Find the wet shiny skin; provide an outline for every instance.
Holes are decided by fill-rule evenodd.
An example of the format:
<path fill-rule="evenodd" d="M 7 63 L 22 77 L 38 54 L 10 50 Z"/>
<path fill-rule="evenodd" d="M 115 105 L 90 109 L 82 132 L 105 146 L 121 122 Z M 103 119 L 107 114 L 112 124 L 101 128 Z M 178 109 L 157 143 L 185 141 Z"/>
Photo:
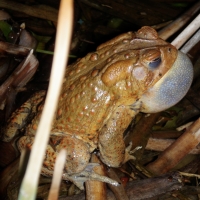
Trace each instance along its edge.
<path fill-rule="evenodd" d="M 176 63 L 176 70 L 173 69 L 173 65 L 177 58 L 178 52 L 175 47 L 159 38 L 155 30 L 149 27 L 144 27 L 135 33 L 131 32 L 123 34 L 99 46 L 96 52 L 90 53 L 75 63 L 67 67 L 66 74 L 55 118 L 53 124 L 51 132 L 50 142 L 47 148 L 43 169 L 43 174 L 51 176 L 54 166 L 54 162 L 58 153 L 61 148 L 65 148 L 67 152 L 65 171 L 68 174 L 78 173 L 84 170 L 89 162 L 91 152 L 95 149 L 99 149 L 101 160 L 106 164 L 113 167 L 117 167 L 124 163 L 132 157 L 126 149 L 123 139 L 123 133 L 137 113 L 141 111 L 146 112 L 156 110 L 156 104 L 147 108 L 146 102 L 155 101 L 162 95 L 167 96 L 168 91 L 161 87 L 165 80 L 172 81 L 179 76 L 179 68 L 184 67 L 177 82 L 185 85 L 184 89 L 178 90 L 179 85 L 175 87 L 177 99 L 163 107 L 163 109 L 170 107 L 182 98 L 191 85 L 193 73 L 191 64 L 189 59 L 179 59 Z M 39 92 L 29 100 L 30 104 L 38 104 L 36 115 L 26 129 L 26 134 L 19 141 L 19 148 L 20 150 L 26 147 L 31 147 L 41 114 L 43 105 L 42 100 L 44 96 L 44 92 Z M 11 137 L 8 130 L 4 140 L 9 140 Z M 173 70 L 177 72 L 175 76 L 168 75 L 173 74 Z M 156 91 L 151 94 L 151 90 L 153 90 L 156 85 Z M 162 84 L 156 84 L 163 78 Z M 173 83 L 169 88 L 173 92 Z M 162 105 L 162 101 L 158 101 L 158 106 Z M 159 88 L 163 89 L 159 94 Z M 10 121 L 14 120 L 14 114 L 13 116 Z M 186 75 L 189 78 L 185 79 Z"/>

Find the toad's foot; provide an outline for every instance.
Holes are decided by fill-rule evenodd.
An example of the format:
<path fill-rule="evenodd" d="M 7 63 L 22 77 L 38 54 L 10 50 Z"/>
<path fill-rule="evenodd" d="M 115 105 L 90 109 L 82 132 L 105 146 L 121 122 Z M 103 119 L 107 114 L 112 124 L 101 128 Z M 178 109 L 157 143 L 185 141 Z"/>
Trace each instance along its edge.
<path fill-rule="evenodd" d="M 82 190 L 84 189 L 84 182 L 90 180 L 100 181 L 103 182 L 108 183 L 113 185 L 118 186 L 120 183 L 116 181 L 105 176 L 100 175 L 96 173 L 93 171 L 93 167 L 94 167 L 100 164 L 94 163 L 89 163 L 85 169 L 85 170 L 79 173 L 71 175 L 65 173 L 64 175 L 63 173 L 63 179 L 65 180 L 69 180 L 75 184 L 78 187 Z"/>
<path fill-rule="evenodd" d="M 64 180 L 68 180 L 74 183 L 79 189 L 84 190 L 84 182 L 90 180 L 94 180 L 103 182 L 108 183 L 113 185 L 118 186 L 120 183 L 116 181 L 105 176 L 100 175 L 96 173 L 93 171 L 93 167 L 94 167 L 100 164 L 94 163 L 89 163 L 85 169 L 81 172 L 80 173 L 72 174 L 63 173 L 62 178 Z M 45 172 L 45 174 L 52 174 L 52 171 L 50 171 L 47 169 L 43 169 L 43 172 Z"/>
<path fill-rule="evenodd" d="M 142 148 L 141 146 L 134 147 L 136 148 L 132 150 L 131 151 L 132 147 L 132 143 L 131 141 L 127 147 L 126 146 L 125 153 L 125 158 L 123 163 L 125 163 L 129 160 L 135 160 L 136 159 L 135 156 L 131 155 L 132 154 L 136 152 L 138 150 Z"/>

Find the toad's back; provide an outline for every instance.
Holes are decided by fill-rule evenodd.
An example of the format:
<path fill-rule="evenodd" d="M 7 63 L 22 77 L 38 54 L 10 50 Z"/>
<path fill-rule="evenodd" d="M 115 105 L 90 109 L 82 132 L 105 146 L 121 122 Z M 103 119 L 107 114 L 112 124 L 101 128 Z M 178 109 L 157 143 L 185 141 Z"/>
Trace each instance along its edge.
<path fill-rule="evenodd" d="M 160 48 L 171 48 L 172 52 L 170 56 L 169 66 L 171 66 L 175 59 L 177 54 L 175 48 L 159 38 L 154 39 L 153 32 L 151 36 L 153 40 L 144 40 L 137 32 L 138 36 L 134 33 L 131 32 L 123 34 L 98 47 L 96 52 L 90 53 L 83 58 L 67 68 L 64 82 L 58 106 L 57 115 L 53 127 L 52 132 L 55 133 L 61 132 L 75 135 L 86 141 L 97 140 L 98 132 L 110 117 L 118 105 L 131 105 L 152 85 L 158 80 L 157 73 L 147 70 L 142 62 L 149 62 L 158 57 L 160 57 Z M 169 69 L 165 66 L 159 70 L 162 76 Z M 134 68 L 136 68 L 135 74 L 132 73 Z M 158 55 L 155 54 L 159 51 Z M 137 71 L 139 68 L 139 74 Z"/>

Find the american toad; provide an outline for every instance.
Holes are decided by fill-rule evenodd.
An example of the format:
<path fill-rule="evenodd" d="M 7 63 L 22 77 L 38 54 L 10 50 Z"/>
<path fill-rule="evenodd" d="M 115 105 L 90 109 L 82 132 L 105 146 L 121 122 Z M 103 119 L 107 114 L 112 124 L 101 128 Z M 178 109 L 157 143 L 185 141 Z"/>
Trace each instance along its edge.
<path fill-rule="evenodd" d="M 178 102 L 186 93 L 191 85 L 193 74 L 192 64 L 186 55 L 178 51 L 175 47 L 159 38 L 156 31 L 149 27 L 143 27 L 135 33 L 129 32 L 121 35 L 99 46 L 96 52 L 90 53 L 73 64 L 67 67 L 65 77 L 56 115 L 52 127 L 50 141 L 46 153 L 43 166 L 42 173 L 47 176 L 52 174 L 54 167 L 54 162 L 59 151 L 64 147 L 67 151 L 67 155 L 65 169 L 65 174 L 67 178 L 77 183 L 78 179 L 77 176 L 83 172 L 89 170 L 88 166 L 90 158 L 90 153 L 97 149 L 99 150 L 100 159 L 107 165 L 113 167 L 118 167 L 133 157 L 129 153 L 130 147 L 126 148 L 123 139 L 123 133 L 134 117 L 139 111 L 150 113 L 160 111 L 170 107 Z M 30 99 L 16 112 L 10 118 L 7 130 L 5 132 L 4 141 L 9 141 L 24 124 L 19 125 L 18 121 L 24 122 L 30 113 L 34 113 L 34 117 L 31 122 L 25 129 L 25 135 L 19 140 L 18 145 L 20 150 L 27 147 L 31 147 L 40 118 L 43 105 L 44 92 L 39 92 Z"/>

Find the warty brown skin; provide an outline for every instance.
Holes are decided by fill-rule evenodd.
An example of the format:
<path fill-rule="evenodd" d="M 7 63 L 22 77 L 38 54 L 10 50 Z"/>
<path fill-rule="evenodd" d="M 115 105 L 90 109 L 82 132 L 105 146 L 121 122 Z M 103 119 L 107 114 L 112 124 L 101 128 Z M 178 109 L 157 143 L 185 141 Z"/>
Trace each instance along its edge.
<path fill-rule="evenodd" d="M 129 153 L 130 149 L 126 149 L 123 139 L 123 133 L 134 117 L 140 110 L 141 105 L 136 103 L 146 91 L 161 79 L 172 66 L 176 59 L 177 55 L 177 51 L 175 47 L 159 38 L 156 31 L 149 27 L 142 27 L 137 33 L 129 32 L 121 35 L 99 46 L 96 52 L 90 53 L 73 64 L 67 67 L 56 115 L 51 130 L 50 142 L 47 148 L 43 169 L 43 174 L 48 175 L 52 175 L 55 160 L 58 153 L 61 148 L 65 148 L 67 152 L 65 171 L 68 174 L 78 173 L 84 170 L 89 162 L 91 152 L 99 148 L 101 160 L 106 164 L 113 167 L 117 167 L 133 157 Z M 35 96 L 29 100 L 30 104 L 38 103 L 36 115 L 26 129 L 26 133 L 19 141 L 19 148 L 20 150 L 28 146 L 31 148 L 40 118 L 43 105 L 40 100 L 36 101 Z M 42 99 L 45 92 L 38 92 L 38 99 Z M 13 114 L 10 121 L 16 118 Z"/>

